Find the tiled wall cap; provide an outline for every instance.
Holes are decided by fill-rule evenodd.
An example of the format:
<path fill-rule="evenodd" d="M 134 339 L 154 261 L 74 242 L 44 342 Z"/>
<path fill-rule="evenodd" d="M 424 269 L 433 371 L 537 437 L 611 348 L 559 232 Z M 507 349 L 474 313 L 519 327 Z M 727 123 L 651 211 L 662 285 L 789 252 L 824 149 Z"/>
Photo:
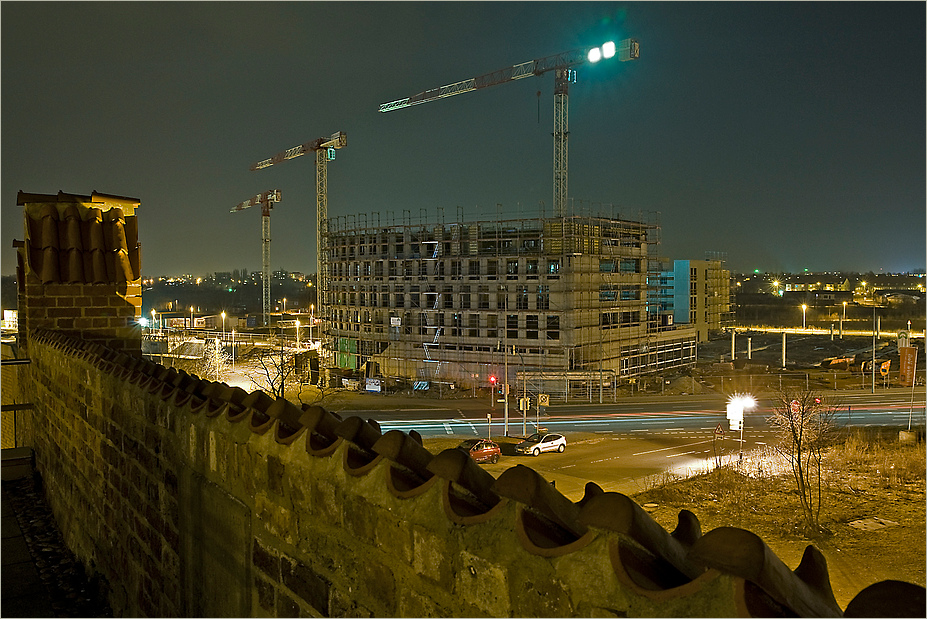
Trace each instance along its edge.
<path fill-rule="evenodd" d="M 333 453 L 342 439 L 335 433 L 335 429 L 342 420 L 338 414 L 329 412 L 321 406 L 313 405 L 304 405 L 300 421 L 306 428 L 306 452 L 317 457 L 327 457 Z"/>
<path fill-rule="evenodd" d="M 743 578 L 757 585 L 774 600 L 803 617 L 838 617 L 843 613 L 837 604 L 830 586 L 825 559 L 821 553 L 811 545 L 807 547 L 799 566 L 793 573 L 774 553 L 759 536 L 747 530 L 731 527 L 719 527 L 707 533 L 694 543 L 689 552 L 689 561 Z"/>
<path fill-rule="evenodd" d="M 351 474 L 359 474 L 366 473 L 374 462 L 383 457 L 373 451 L 373 446 L 381 436 L 378 424 L 372 423 L 368 420 L 364 420 L 359 417 L 352 416 L 339 423 L 335 428 L 335 434 L 341 437 L 349 443 L 349 447 L 344 454 L 344 469 Z"/>
<path fill-rule="evenodd" d="M 910 583 L 894 580 L 885 580 L 871 585 L 859 592 L 848 605 L 844 613 L 844 617 L 917 617 L 924 616 L 927 605 L 927 591 L 924 587 Z"/>
<path fill-rule="evenodd" d="M 274 398 L 273 398 L 261 390 L 256 390 L 247 395 L 241 403 L 242 406 L 246 408 L 254 408 L 266 415 L 266 412 L 274 402 Z"/>
<path fill-rule="evenodd" d="M 579 538 L 586 533 L 587 527 L 578 521 L 579 507 L 558 491 L 534 470 L 523 465 L 517 465 L 502 473 L 492 487 L 499 496 L 506 497 L 529 507 Z"/>
<path fill-rule="evenodd" d="M 495 478 L 476 463 L 469 454 L 460 449 L 453 448 L 442 451 L 429 461 L 426 467 L 428 471 L 459 486 L 468 492 L 485 509 L 489 509 L 499 503 L 500 497 L 492 488 L 495 482 Z"/>
<path fill-rule="evenodd" d="M 398 430 L 391 430 L 379 438 L 373 446 L 373 451 L 383 456 L 392 462 L 409 487 L 418 486 L 432 478 L 434 474 L 426 468 L 434 456 L 412 437 Z"/>
<path fill-rule="evenodd" d="M 592 498 L 585 504 L 581 506 L 578 520 L 582 524 L 619 533 L 630 538 L 654 554 L 661 557 L 689 578 L 695 578 L 706 570 L 703 566 L 691 563 L 687 556 L 694 528 L 700 533 L 700 527 L 694 515 L 685 517 L 686 524 L 681 529 L 686 540 L 681 540 L 670 534 L 633 500 L 621 493 L 608 492 Z M 680 523 L 684 519 L 680 513 Z"/>
<path fill-rule="evenodd" d="M 345 439 L 349 441 L 368 453 L 372 456 L 378 455 L 373 450 L 373 445 L 382 437 L 379 429 L 378 424 L 373 424 L 369 421 L 356 416 L 352 416 L 347 418 L 335 427 L 335 433 Z"/>
<path fill-rule="evenodd" d="M 257 415 L 252 415 L 250 426 L 252 431 L 258 434 L 263 434 L 275 424 L 282 424 L 289 429 L 289 434 L 293 433 L 300 428 L 299 421 L 302 411 L 297 407 L 283 398 L 277 398 L 266 411 L 265 416 Z"/>

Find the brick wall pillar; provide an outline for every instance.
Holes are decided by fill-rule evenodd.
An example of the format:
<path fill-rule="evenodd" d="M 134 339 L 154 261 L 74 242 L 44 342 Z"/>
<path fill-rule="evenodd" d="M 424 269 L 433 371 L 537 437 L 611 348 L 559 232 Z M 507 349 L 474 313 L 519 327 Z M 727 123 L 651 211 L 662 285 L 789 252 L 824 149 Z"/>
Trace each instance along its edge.
<path fill-rule="evenodd" d="M 15 243 L 18 248 L 19 316 L 20 342 L 27 348 L 30 331 L 41 328 L 55 330 L 81 339 L 98 341 L 110 348 L 135 356 L 141 356 L 141 302 L 140 258 L 135 210 L 141 204 L 138 199 L 94 193 L 88 196 L 59 193 L 54 195 L 18 193 L 17 205 L 23 206 L 25 241 Z"/>

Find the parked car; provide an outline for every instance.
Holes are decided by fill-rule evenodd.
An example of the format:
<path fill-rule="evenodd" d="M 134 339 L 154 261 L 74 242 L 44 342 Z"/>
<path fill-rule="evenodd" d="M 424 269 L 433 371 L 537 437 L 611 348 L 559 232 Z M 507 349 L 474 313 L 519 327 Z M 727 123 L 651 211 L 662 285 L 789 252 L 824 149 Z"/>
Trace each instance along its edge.
<path fill-rule="evenodd" d="M 501 454 L 501 450 L 498 444 L 488 439 L 468 439 L 456 447 L 466 452 L 478 463 L 487 461 L 493 464 L 497 463 Z"/>
<path fill-rule="evenodd" d="M 537 457 L 541 452 L 552 451 L 563 452 L 566 445 L 566 440 L 564 436 L 560 434 L 550 433 L 535 433 L 515 446 L 516 453 L 523 454 L 530 454 Z"/>

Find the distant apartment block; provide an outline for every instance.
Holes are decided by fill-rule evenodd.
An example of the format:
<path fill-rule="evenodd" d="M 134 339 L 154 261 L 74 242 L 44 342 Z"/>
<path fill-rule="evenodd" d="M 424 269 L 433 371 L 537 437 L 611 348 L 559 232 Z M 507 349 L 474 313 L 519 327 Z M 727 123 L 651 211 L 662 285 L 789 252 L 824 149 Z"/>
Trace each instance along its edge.
<path fill-rule="evenodd" d="M 695 329 L 699 342 L 708 341 L 709 331 L 722 329 L 731 323 L 730 274 L 721 260 L 674 260 L 672 270 L 666 269 L 660 271 L 657 281 L 655 295 L 661 312 L 670 313 L 676 326 L 686 325 Z"/>
<path fill-rule="evenodd" d="M 609 388 L 638 376 L 695 364 L 696 329 L 675 324 L 651 309 L 648 271 L 651 249 L 656 242 L 657 225 L 608 217 L 538 218 L 425 225 L 356 226 L 333 220 L 328 236 L 330 289 L 326 312 L 330 320 L 335 366 L 416 381 L 451 383 L 464 388 L 488 385 L 490 375 L 503 382 L 506 364 L 510 385 L 518 380 L 519 390 L 557 392 Z"/>

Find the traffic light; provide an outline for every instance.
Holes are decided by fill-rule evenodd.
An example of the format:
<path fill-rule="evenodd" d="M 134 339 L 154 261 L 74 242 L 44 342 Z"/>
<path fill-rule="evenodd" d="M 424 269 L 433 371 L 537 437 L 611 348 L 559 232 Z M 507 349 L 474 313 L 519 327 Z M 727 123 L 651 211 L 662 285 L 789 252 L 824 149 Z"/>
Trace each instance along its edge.
<path fill-rule="evenodd" d="M 493 375 L 489 376 L 489 382 L 493 385 L 495 385 L 497 381 L 497 377 Z"/>

